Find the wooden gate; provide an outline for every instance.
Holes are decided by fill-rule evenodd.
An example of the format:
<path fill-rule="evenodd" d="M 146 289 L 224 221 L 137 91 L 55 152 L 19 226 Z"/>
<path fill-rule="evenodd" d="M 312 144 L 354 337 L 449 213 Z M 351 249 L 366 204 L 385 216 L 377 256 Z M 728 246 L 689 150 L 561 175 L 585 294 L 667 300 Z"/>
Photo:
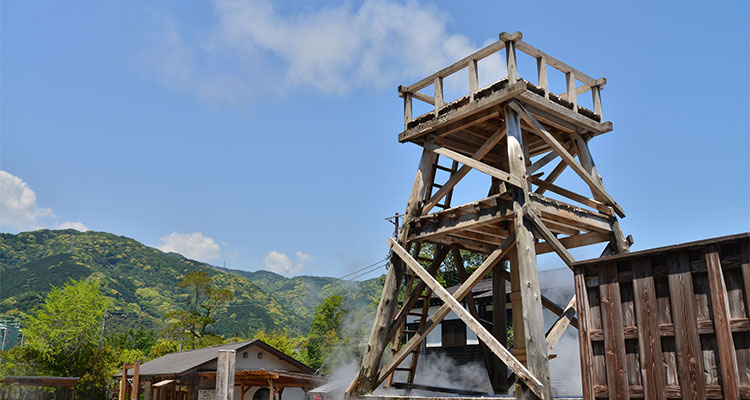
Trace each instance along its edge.
<path fill-rule="evenodd" d="M 579 318 L 579 340 L 584 398 L 588 399 L 601 398 L 618 399 L 641 398 L 727 399 L 750 398 L 750 233 L 741 234 L 579 262 L 575 264 L 575 285 Z"/>

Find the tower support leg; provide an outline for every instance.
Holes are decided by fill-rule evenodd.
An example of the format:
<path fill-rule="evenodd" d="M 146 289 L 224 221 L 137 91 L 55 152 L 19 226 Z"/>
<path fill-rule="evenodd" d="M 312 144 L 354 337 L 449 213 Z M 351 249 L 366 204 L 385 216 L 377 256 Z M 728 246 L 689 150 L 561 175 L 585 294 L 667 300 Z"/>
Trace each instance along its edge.
<path fill-rule="evenodd" d="M 548 355 L 544 330 L 540 288 L 536 261 L 535 244 L 531 223 L 524 216 L 528 195 L 526 188 L 512 187 L 511 192 L 513 205 L 515 237 L 516 241 L 516 265 L 511 267 L 517 268 L 520 290 L 524 331 L 524 338 L 514 337 L 514 341 L 524 340 L 526 347 L 526 356 L 527 368 L 542 384 L 544 388 L 542 399 L 551 399 L 551 389 L 549 375 Z M 523 147 L 523 136 L 518 113 L 510 107 L 505 107 L 505 120 L 507 131 L 507 146 L 510 174 L 520 179 L 525 179 L 525 172 L 526 168 Z M 538 398 L 526 388 L 522 388 L 521 398 Z"/>
<path fill-rule="evenodd" d="M 382 295 L 376 313 L 375 318 L 363 359 L 360 371 L 347 389 L 346 393 L 369 394 L 376 388 L 379 369 L 383 353 L 393 335 L 394 318 L 398 301 L 398 296 L 405 266 L 400 258 L 391 251 L 390 258 L 390 263 Z M 422 155 L 419 166 L 405 212 L 403 223 L 398 234 L 397 242 L 405 248 L 411 220 L 420 216 L 427 185 L 432 183 L 434 170 L 433 166 L 438 155 L 430 150 L 424 149 Z"/>

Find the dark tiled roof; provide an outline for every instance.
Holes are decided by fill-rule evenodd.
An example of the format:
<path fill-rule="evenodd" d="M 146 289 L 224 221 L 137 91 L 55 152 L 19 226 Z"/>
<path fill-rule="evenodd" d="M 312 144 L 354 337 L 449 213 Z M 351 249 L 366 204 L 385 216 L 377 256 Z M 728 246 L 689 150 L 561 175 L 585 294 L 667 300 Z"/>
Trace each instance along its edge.
<path fill-rule="evenodd" d="M 306 373 L 313 373 L 312 369 L 301 363 L 290 356 L 257 339 L 254 340 L 209 347 L 188 351 L 168 354 L 140 365 L 139 370 L 139 375 L 182 375 L 201 366 L 217 359 L 218 355 L 218 350 L 234 350 L 238 352 L 243 349 L 256 345 L 263 347 L 266 350 L 273 353 L 283 360 L 299 368 Z M 132 373 L 131 369 L 128 374 Z M 119 374 L 121 377 L 121 370 Z"/>

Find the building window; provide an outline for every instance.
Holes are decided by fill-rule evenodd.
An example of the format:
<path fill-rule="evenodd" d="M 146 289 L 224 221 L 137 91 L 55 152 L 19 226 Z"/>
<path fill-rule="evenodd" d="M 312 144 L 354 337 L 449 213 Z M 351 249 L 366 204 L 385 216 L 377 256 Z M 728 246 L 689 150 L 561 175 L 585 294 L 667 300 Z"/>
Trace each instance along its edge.
<path fill-rule="evenodd" d="M 464 322 L 460 320 L 442 320 L 441 325 L 442 347 L 455 346 L 466 346 L 466 326 Z"/>

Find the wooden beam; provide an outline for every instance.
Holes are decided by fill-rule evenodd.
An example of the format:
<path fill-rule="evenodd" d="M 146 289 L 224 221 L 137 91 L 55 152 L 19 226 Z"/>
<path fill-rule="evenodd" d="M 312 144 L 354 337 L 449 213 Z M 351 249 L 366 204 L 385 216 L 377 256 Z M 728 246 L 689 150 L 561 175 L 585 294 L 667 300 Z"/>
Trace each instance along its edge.
<path fill-rule="evenodd" d="M 528 368 L 540 381 L 543 388 L 541 392 L 534 392 L 538 397 L 545 400 L 551 399 L 551 386 L 549 378 L 549 364 L 547 350 L 544 339 L 543 311 L 541 301 L 541 295 L 536 261 L 535 244 L 531 223 L 524 219 L 524 207 L 529 201 L 526 184 L 511 189 L 513 217 L 516 246 L 517 264 L 511 267 L 517 268 L 519 279 L 521 283 L 520 289 L 524 330 L 524 339 L 526 346 L 526 359 Z M 512 176 L 519 179 L 524 177 L 526 168 L 524 153 L 523 133 L 521 129 L 519 115 L 513 107 L 505 107 L 505 120 L 507 132 L 507 151 L 509 163 L 509 171 Z M 514 336 L 515 341 L 521 339 Z"/>
<path fill-rule="evenodd" d="M 388 243 L 395 253 L 404 261 L 406 265 L 426 283 L 432 290 L 460 319 L 464 321 L 471 330 L 489 347 L 492 352 L 511 368 L 525 385 L 541 398 L 544 397 L 545 388 L 539 380 L 504 347 L 474 318 L 469 313 L 451 294 L 436 281 L 434 277 L 430 276 L 419 263 L 410 256 L 407 251 L 400 246 L 390 237 Z"/>
<path fill-rule="evenodd" d="M 500 392 L 503 379 L 496 379 L 493 369 L 492 356 L 487 346 L 484 342 L 480 341 L 480 350 L 489 379 L 494 392 Z M 468 275 L 465 269 L 462 257 L 458 246 L 452 246 L 451 251 L 458 275 L 462 283 L 468 279 Z M 469 312 L 474 319 L 479 320 L 479 311 L 473 296 L 470 291 L 465 298 L 465 299 Z M 501 345 L 505 346 L 505 344 L 501 342 Z"/>
<path fill-rule="evenodd" d="M 423 147 L 438 154 L 446 157 L 487 174 L 498 179 L 519 187 L 523 186 L 525 183 L 522 179 L 513 176 L 508 173 L 497 168 L 493 167 L 469 157 L 430 142 L 424 142 Z"/>
<path fill-rule="evenodd" d="M 714 325 L 721 371 L 723 394 L 724 398 L 730 400 L 740 400 L 740 395 L 738 389 L 740 383 L 737 366 L 737 357 L 732 333 L 729 325 L 730 313 L 726 287 L 722 269 L 718 245 L 712 245 L 705 254 L 705 258 L 709 282 Z"/>
<path fill-rule="evenodd" d="M 573 319 L 576 312 L 576 299 L 574 295 L 566 307 L 563 313 L 548 331 L 545 340 L 548 349 L 548 353 L 551 353 L 554 348 Z"/>
<path fill-rule="evenodd" d="M 446 195 L 453 189 L 458 182 L 470 172 L 471 166 L 463 165 L 456 173 L 452 174 L 448 181 L 428 200 L 425 203 L 422 209 L 422 215 L 426 214 Z M 500 126 L 497 130 L 472 156 L 472 159 L 479 161 L 486 155 L 505 137 L 506 133 L 504 127 Z"/>
<path fill-rule="evenodd" d="M 407 356 L 418 347 L 431 331 L 438 327 L 440 322 L 452 310 L 447 304 L 443 304 L 418 331 L 399 350 L 386 365 L 384 365 L 379 374 L 375 387 L 384 381 Z M 496 249 L 493 251 L 469 278 L 466 282 L 462 283 L 454 293 L 455 298 L 460 302 L 472 289 L 502 258 L 506 257 L 508 253 L 515 245 L 515 239 L 513 234 Z"/>
<path fill-rule="evenodd" d="M 526 175 L 533 175 L 534 173 L 559 156 L 555 151 L 550 151 L 544 156 L 535 162 L 526 169 Z"/>
<path fill-rule="evenodd" d="M 530 178 L 530 181 L 541 189 L 536 192 L 540 193 L 547 190 L 582 204 L 598 210 L 604 213 L 613 214 L 609 206 L 601 202 L 588 198 L 584 196 L 555 185 L 539 178 Z"/>
<path fill-rule="evenodd" d="M 525 212 L 525 216 L 529 218 L 536 229 L 545 240 L 549 244 L 572 271 L 573 269 L 573 265 L 576 261 L 574 258 L 557 238 L 534 212 Z"/>
<path fill-rule="evenodd" d="M 598 182 L 582 167 L 556 138 L 529 113 L 519 104 L 514 101 L 509 103 L 510 107 L 514 109 L 531 127 L 533 131 L 539 135 L 551 148 L 559 154 L 562 158 L 584 181 L 589 186 L 593 192 L 602 197 L 605 202 L 613 207 L 615 211 L 619 216 L 624 218 L 625 214 L 621 206 L 601 187 L 600 182 Z"/>

